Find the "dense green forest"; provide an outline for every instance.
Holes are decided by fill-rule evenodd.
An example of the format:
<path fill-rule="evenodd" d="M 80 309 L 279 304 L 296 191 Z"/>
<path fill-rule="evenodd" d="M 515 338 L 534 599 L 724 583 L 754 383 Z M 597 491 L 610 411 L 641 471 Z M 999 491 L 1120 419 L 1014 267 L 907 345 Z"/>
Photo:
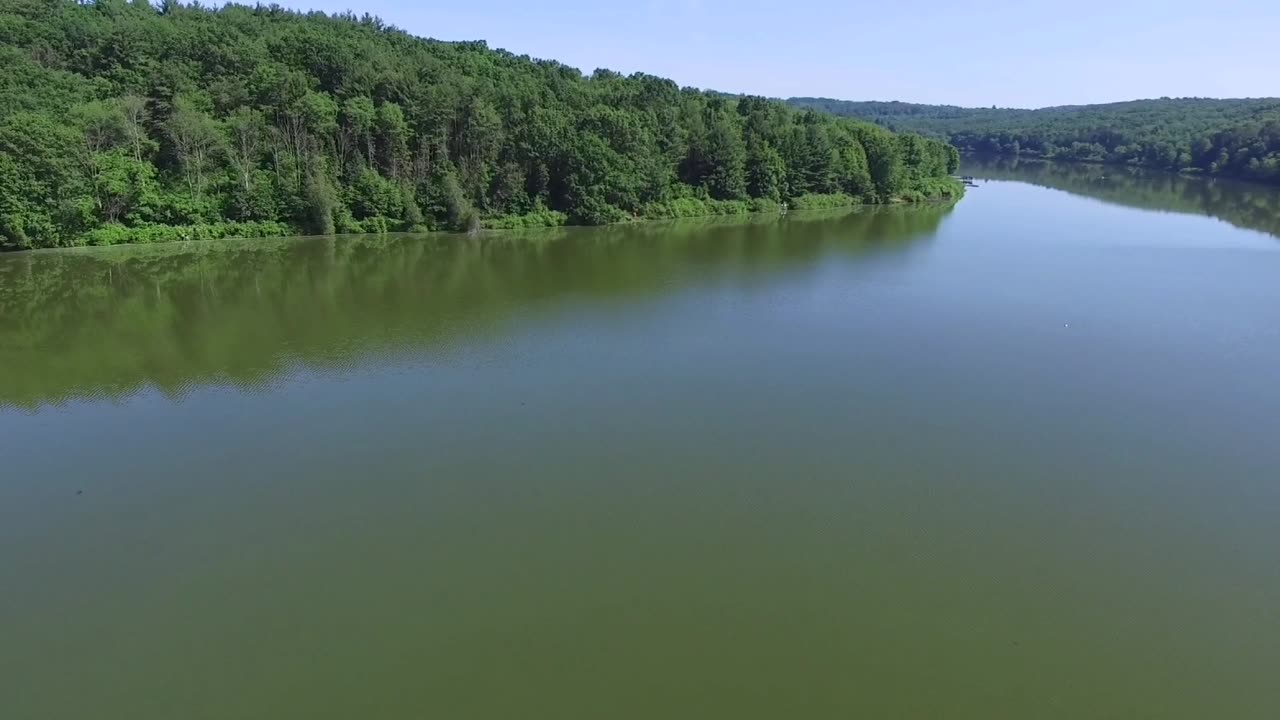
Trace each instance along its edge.
<path fill-rule="evenodd" d="M 1209 174 L 1280 184 L 1280 99 L 1157 99 L 1098 105 L 1052 107 L 1034 110 L 991 108 L 971 108 L 891 102 L 851 102 L 818 98 L 791 98 L 789 105 L 870 121 L 896 131 L 918 132 L 947 140 L 963 150 L 1016 156 L 1021 155 L 1054 159 L 1131 164 L 1169 170 Z"/>
<path fill-rule="evenodd" d="M 959 192 L 947 176 L 958 164 L 958 152 L 946 144 L 756 97 L 727 99 L 655 77 L 598 70 L 589 76 L 553 61 L 520 57 L 476 43 L 449 43 L 419 39 L 367 16 L 292 13 L 277 7 L 228 6 L 218 10 L 166 1 L 155 7 L 144 0 L 5 0 L 0 16 L 0 199 L 0 234 L 8 247 L 22 248 L 255 235 L 611 223 L 635 218 L 742 213 L 776 208 L 783 200 L 802 207 L 920 199 Z"/>

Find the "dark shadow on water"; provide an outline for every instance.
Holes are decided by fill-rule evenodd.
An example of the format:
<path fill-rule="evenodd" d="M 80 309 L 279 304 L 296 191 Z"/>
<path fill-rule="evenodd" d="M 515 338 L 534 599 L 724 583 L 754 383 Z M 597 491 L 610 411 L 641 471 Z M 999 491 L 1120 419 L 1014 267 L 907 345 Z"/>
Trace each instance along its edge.
<path fill-rule="evenodd" d="M 767 279 L 787 270 L 812 265 L 831 252 L 851 257 L 903 247 L 935 232 L 951 205 L 789 215 L 486 234 L 472 238 L 458 235 L 388 236 L 236 241 L 27 253 L 0 258 L 0 406 L 34 409 L 78 399 L 123 399 L 151 386 L 174 398 L 203 385 L 226 384 L 248 389 L 269 385 L 293 367 L 337 372 L 365 358 L 407 352 L 448 353 L 455 346 L 505 332 L 518 325 L 516 315 L 563 300 L 634 302 L 726 279 Z"/>

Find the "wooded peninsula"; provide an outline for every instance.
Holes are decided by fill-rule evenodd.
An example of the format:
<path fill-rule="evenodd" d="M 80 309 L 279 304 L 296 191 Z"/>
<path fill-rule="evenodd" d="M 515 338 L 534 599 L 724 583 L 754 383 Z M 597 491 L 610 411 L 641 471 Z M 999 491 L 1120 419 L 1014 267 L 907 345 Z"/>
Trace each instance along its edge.
<path fill-rule="evenodd" d="M 959 195 L 957 150 L 948 143 L 757 97 L 728 98 L 639 73 L 626 77 L 603 69 L 586 76 L 572 67 L 488 48 L 483 42 L 452 43 L 420 39 L 373 18 L 232 5 L 221 9 L 146 0 L 9 0 L 0 15 L 0 242 L 9 249 L 295 234 L 365 233 L 608 223 L 637 219 L 759 212 L 780 209 L 910 201 Z"/>

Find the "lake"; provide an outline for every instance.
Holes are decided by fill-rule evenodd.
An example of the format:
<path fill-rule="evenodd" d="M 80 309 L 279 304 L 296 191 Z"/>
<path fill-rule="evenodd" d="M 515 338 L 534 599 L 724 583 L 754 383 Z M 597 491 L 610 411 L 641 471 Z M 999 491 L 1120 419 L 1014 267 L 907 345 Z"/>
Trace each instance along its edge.
<path fill-rule="evenodd" d="M 1109 168 L 969 161 L 979 184 L 957 205 L 521 233 L 256 241 L 30 253 L 0 256 L 0 717 L 27 718 L 892 718 L 1276 718 L 1280 708 L 1280 191 Z"/>

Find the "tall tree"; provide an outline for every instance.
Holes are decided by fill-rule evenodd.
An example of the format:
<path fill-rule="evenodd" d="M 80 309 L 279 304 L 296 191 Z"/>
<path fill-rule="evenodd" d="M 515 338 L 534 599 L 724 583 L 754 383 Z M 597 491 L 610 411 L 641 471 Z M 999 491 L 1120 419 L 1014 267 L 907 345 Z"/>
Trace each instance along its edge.
<path fill-rule="evenodd" d="M 173 112 L 165 129 L 178 162 L 181 167 L 191 193 L 195 197 L 199 197 L 203 192 L 208 172 L 222 146 L 222 137 L 219 123 L 200 109 L 192 99 L 180 97 L 175 101 Z"/>

